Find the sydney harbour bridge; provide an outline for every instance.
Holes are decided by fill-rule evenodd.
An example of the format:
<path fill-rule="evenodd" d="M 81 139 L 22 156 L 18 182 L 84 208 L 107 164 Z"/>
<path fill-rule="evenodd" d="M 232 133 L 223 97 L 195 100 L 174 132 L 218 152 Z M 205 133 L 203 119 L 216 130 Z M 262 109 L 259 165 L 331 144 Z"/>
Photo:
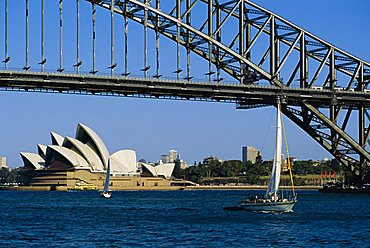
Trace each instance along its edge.
<path fill-rule="evenodd" d="M 19 5 L 17 9 L 9 9 L 9 0 L 2 0 L 0 9 L 4 17 L 0 22 L 5 34 L 0 42 L 5 45 L 0 72 L 0 90 L 5 91 L 36 92 L 134 97 L 234 103 L 239 110 L 276 105 L 276 97 L 282 99 L 282 112 L 330 153 L 360 181 L 366 180 L 370 164 L 369 142 L 370 128 L 370 87 L 370 63 L 354 56 L 323 40 L 283 18 L 248 0 L 91 0 L 40 0 L 12 0 Z M 171 54 L 176 62 L 172 75 L 164 74 L 162 55 L 166 52 L 168 41 L 176 48 Z M 141 68 L 133 67 L 130 62 L 138 56 L 132 53 L 129 45 L 132 37 L 141 32 L 140 48 L 142 56 Z M 23 23 L 22 30 L 17 31 L 25 34 L 16 42 L 22 44 L 23 51 L 12 49 L 10 30 L 15 19 Z M 206 80 L 198 80 L 192 75 L 194 55 L 207 64 Z M 53 29 L 53 55 L 57 54 L 58 68 L 51 68 L 45 41 L 51 40 L 49 29 Z M 97 65 L 102 53 L 110 56 L 105 73 L 99 70 Z M 105 15 L 104 27 L 109 35 L 101 35 L 97 32 L 99 24 L 98 11 Z M 64 68 L 65 57 L 75 53 L 72 73 Z M 33 37 L 36 32 L 40 37 L 36 44 L 40 51 L 36 58 L 32 50 L 35 45 Z M 99 39 L 103 39 L 105 43 L 110 43 L 109 50 L 100 51 Z M 22 53 L 23 63 L 14 60 L 15 53 Z M 89 37 L 89 49 L 80 41 Z M 348 131 L 352 125 L 357 125 L 355 133 Z M 141 76 L 134 76 L 133 71 L 141 71 Z M 83 61 L 82 57 L 89 57 L 89 62 Z M 65 39 L 74 40 L 66 45 Z M 117 46 L 117 38 L 123 41 Z M 51 20 L 58 25 L 51 26 Z M 118 38 L 117 29 L 121 31 Z M 118 26 L 117 17 L 121 20 Z M 82 23 L 86 28 L 81 30 Z"/>

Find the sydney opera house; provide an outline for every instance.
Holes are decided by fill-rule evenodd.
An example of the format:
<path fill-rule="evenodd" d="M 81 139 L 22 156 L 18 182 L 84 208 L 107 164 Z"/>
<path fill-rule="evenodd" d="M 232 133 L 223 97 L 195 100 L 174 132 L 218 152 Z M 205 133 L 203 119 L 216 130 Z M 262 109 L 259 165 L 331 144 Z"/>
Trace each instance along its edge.
<path fill-rule="evenodd" d="M 136 156 L 136 152 L 132 150 L 121 150 L 111 154 L 102 140 L 92 129 L 83 124 L 78 124 L 75 137 L 63 137 L 57 133 L 51 132 L 51 144 L 47 145 L 37 144 L 37 153 L 22 152 L 20 154 L 24 164 L 22 176 L 22 180 L 25 185 L 37 188 L 47 187 L 58 190 L 69 189 L 103 189 L 108 159 L 110 159 L 111 167 L 110 187 L 112 190 L 129 189 L 156 188 L 167 187 L 171 185 L 171 176 L 175 166 L 175 163 L 160 164 L 156 166 L 147 163 L 137 162 Z"/>

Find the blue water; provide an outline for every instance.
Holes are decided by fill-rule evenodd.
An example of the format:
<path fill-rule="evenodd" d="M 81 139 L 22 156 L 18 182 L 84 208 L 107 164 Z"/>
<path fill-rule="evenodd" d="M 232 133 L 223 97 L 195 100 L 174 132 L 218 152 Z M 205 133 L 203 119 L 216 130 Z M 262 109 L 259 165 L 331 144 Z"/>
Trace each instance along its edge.
<path fill-rule="evenodd" d="M 22 192 L 0 191 L 0 247 L 288 247 L 370 247 L 370 195 L 325 194 L 314 191 L 298 191 L 299 197 L 293 213 L 258 213 L 243 211 L 224 211 L 222 207 L 236 205 L 249 192 L 241 191 L 138 191 L 114 192 L 112 199 L 102 199 L 97 192 Z"/>

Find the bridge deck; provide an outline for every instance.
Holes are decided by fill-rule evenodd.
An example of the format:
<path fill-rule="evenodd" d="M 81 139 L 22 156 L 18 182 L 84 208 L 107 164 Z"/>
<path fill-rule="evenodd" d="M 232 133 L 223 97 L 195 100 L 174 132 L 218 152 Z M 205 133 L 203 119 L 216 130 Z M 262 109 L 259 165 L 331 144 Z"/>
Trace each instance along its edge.
<path fill-rule="evenodd" d="M 26 91 L 56 93 L 79 94 L 88 94 L 118 96 L 127 97 L 146 97 L 163 98 L 183 100 L 214 101 L 244 104 L 274 104 L 277 96 L 283 97 L 288 104 L 300 106 L 300 101 L 305 100 L 318 107 L 326 108 L 335 102 L 338 106 L 350 107 L 355 107 L 360 104 L 366 107 L 370 107 L 370 92 L 347 91 L 343 89 L 338 89 L 333 91 L 328 89 L 301 89 L 303 88 L 269 86 L 217 83 L 218 84 L 208 82 L 164 79 L 160 78 L 140 77 L 107 76 L 84 74 L 48 73 L 15 71 L 0 71 L 0 89 L 8 91 Z"/>

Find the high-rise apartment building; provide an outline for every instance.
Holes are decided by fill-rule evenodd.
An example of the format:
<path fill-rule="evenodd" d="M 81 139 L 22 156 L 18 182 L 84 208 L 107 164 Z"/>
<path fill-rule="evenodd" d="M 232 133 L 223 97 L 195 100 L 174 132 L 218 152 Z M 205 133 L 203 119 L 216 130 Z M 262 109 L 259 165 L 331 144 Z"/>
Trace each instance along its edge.
<path fill-rule="evenodd" d="M 175 150 L 170 150 L 169 153 L 169 162 L 172 163 L 177 159 L 177 151 Z"/>
<path fill-rule="evenodd" d="M 7 157 L 0 157 L 0 168 L 6 167 L 5 168 L 7 167 L 6 158 Z"/>
<path fill-rule="evenodd" d="M 260 152 L 257 148 L 249 146 L 245 146 L 247 147 L 242 147 L 242 162 L 245 163 L 248 161 L 252 161 L 250 162 L 255 163 L 257 158 L 260 156 Z"/>

